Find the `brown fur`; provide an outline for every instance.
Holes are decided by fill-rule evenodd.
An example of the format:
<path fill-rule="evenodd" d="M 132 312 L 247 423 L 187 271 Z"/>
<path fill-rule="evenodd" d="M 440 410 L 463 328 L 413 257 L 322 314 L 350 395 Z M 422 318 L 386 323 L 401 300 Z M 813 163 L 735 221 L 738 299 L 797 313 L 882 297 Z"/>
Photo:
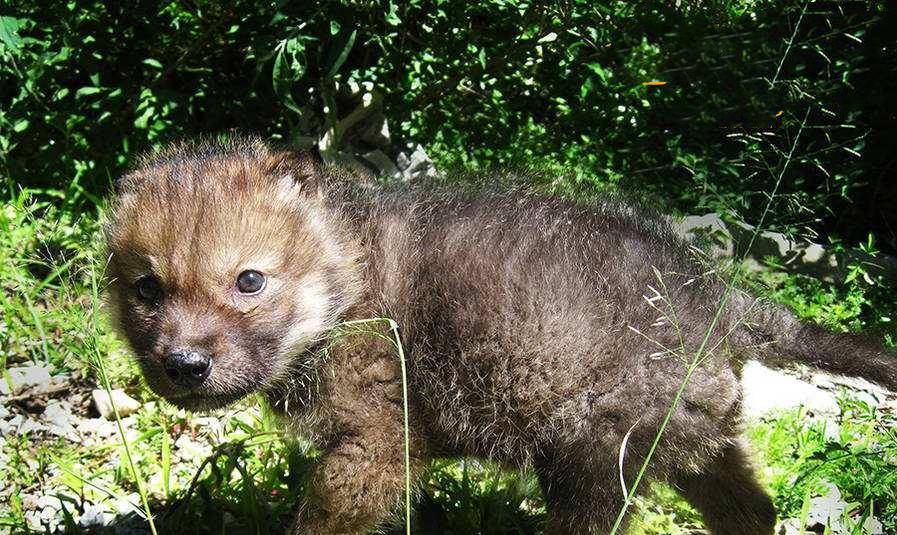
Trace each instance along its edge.
<path fill-rule="evenodd" d="M 607 533 L 622 503 L 616 457 L 628 432 L 623 475 L 631 483 L 696 352 L 703 346 L 704 359 L 691 376 L 650 466 L 649 476 L 668 479 L 700 510 L 715 535 L 769 535 L 776 517 L 771 502 L 755 480 L 739 437 L 740 363 L 746 357 L 778 354 L 897 387 L 893 358 L 873 344 L 798 324 L 785 310 L 760 305 L 737 290 L 708 338 L 725 286 L 682 253 L 686 248 L 655 215 L 616 200 L 584 205 L 523 193 L 447 193 L 438 188 L 358 186 L 338 168 L 319 169 L 309 156 L 274 154 L 258 141 L 178 146 L 148 160 L 122 180 L 106 226 L 110 253 L 110 302 L 152 388 L 176 405 L 192 409 L 216 407 L 260 391 L 294 428 L 314 438 L 325 452 L 314 473 L 310 498 L 300 507 L 294 534 L 362 534 L 381 525 L 397 511 L 403 492 L 403 419 L 399 363 L 393 348 L 381 337 L 334 327 L 345 321 L 387 316 L 397 320 L 408 360 L 411 448 L 415 476 L 433 456 L 479 456 L 537 472 L 550 511 L 548 534 Z M 172 348 L 200 347 L 214 355 L 211 376 L 192 391 L 177 387 L 161 371 L 161 361 Z M 269 276 L 268 287 L 258 296 L 242 296 L 233 289 L 237 274 L 251 267 Z M 165 297 L 151 306 L 136 298 L 134 282 L 150 272 L 161 281 Z M 365 329 L 387 331 L 370 323 Z"/>

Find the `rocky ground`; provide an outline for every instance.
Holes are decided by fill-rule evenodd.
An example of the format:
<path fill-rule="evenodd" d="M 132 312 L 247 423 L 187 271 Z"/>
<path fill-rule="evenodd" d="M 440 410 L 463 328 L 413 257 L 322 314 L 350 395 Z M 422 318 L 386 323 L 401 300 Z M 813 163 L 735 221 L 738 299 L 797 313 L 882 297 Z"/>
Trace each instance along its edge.
<path fill-rule="evenodd" d="M 56 375 L 46 366 L 38 364 L 8 369 L 10 381 L 0 382 L 0 445 L 26 432 L 32 441 L 64 439 L 74 448 L 95 448 L 110 447 L 109 463 L 118 464 L 120 437 L 107 392 L 98 389 L 77 375 L 66 374 Z M 836 399 L 845 390 L 882 410 L 897 412 L 897 395 L 865 381 L 806 370 L 775 370 L 751 361 L 746 367 L 744 375 L 745 396 L 744 415 L 748 421 L 765 418 L 775 411 L 803 406 L 808 417 L 825 420 L 827 432 L 837 434 L 839 407 Z M 58 481 L 80 468 L 77 463 L 64 467 L 52 462 L 44 466 L 29 466 L 33 471 L 41 471 L 39 482 L 20 495 L 29 528 L 39 532 L 55 532 L 64 530 L 66 509 L 79 528 L 89 531 L 114 523 L 114 533 L 147 533 L 139 516 L 140 498 L 136 493 L 122 496 L 102 493 L 104 476 L 91 477 L 91 485 L 97 492 L 74 493 Z M 230 413 L 222 417 L 202 417 L 203 434 L 181 433 L 173 443 L 172 462 L 178 477 L 189 479 L 222 436 L 222 418 L 240 418 L 240 414 Z M 794 518 L 781 521 L 780 533 L 792 535 L 830 525 L 832 535 L 844 533 L 838 520 L 847 506 L 836 487 L 832 484 L 827 495 L 812 499 L 806 527 Z M 140 434 L 136 419 L 138 412 L 153 409 L 152 402 L 142 404 L 119 389 L 111 395 L 121 417 L 122 428 L 132 443 Z M 872 517 L 866 524 L 866 533 L 874 535 L 883 533 L 880 523 Z M 0 503 L 8 503 L 8 485 L 2 485 Z M 0 465 L 11 460 L 0 458 Z"/>
<path fill-rule="evenodd" d="M 140 440 L 141 431 L 137 418 L 139 411 L 154 411 L 156 402 L 141 403 L 120 389 L 112 390 L 111 395 L 75 374 L 54 374 L 50 367 L 40 364 L 8 368 L 10 381 L 0 381 L 0 447 L 26 434 L 31 443 L 62 439 L 81 451 L 110 451 L 106 462 L 110 466 L 121 466 L 121 435 L 113 410 L 113 405 L 120 416 L 121 430 L 132 444 Z M 139 494 L 116 495 L 107 490 L 115 487 L 112 472 L 91 476 L 87 491 L 77 494 L 61 482 L 66 478 L 81 478 L 84 467 L 77 461 L 63 466 L 54 461 L 44 465 L 29 459 L 29 468 L 38 475 L 37 483 L 19 495 L 24 509 L 28 528 L 39 533 L 64 532 L 67 513 L 81 532 L 107 532 L 99 528 L 115 524 L 114 533 L 149 533 L 141 517 L 141 500 Z M 193 418 L 193 422 L 204 429 L 202 433 L 186 432 L 179 434 L 171 449 L 171 462 L 175 477 L 188 482 L 202 462 L 212 454 L 213 446 L 225 440 L 221 432 L 223 419 L 239 418 L 247 422 L 252 422 L 251 410 L 241 416 L 232 411 L 225 415 Z M 9 503 L 10 486 L 0 481 L 0 504 Z M 12 461 L 0 452 L 0 466 Z M 149 475 L 150 484 L 161 475 L 156 473 Z"/>

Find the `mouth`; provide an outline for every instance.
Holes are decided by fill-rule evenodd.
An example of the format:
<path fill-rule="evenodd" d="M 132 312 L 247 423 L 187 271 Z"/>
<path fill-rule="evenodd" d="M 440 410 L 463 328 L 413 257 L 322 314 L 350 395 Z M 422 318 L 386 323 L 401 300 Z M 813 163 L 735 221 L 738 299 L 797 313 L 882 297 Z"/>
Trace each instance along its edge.
<path fill-rule="evenodd" d="M 249 392 L 218 393 L 214 394 L 193 392 L 173 395 L 164 395 L 163 398 L 168 402 L 177 407 L 192 411 L 208 411 L 222 408 L 235 403 L 249 395 Z"/>

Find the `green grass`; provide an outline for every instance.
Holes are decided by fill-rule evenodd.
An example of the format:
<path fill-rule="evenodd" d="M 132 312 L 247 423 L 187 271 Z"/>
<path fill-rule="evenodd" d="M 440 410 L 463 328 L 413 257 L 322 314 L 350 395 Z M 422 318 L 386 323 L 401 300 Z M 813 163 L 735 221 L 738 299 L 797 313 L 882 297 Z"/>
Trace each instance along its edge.
<path fill-rule="evenodd" d="M 0 500 L 0 525 L 23 533 L 28 506 L 21 497 L 43 490 L 58 492 L 70 513 L 81 498 L 111 503 L 126 497 L 140 510 L 150 508 L 160 534 L 188 526 L 188 533 L 275 533 L 289 522 L 293 504 L 304 491 L 304 480 L 317 453 L 302 441 L 284 435 L 265 408 L 251 400 L 221 414 L 221 430 L 214 430 L 202 416 L 184 413 L 157 400 L 142 384 L 124 349 L 97 316 L 97 267 L 101 265 L 96 207 L 72 190 L 61 192 L 12 192 L 0 213 L 0 287 L 2 370 L 29 362 L 49 362 L 57 371 L 84 374 L 90 382 L 123 388 L 145 403 L 137 413 L 122 420 L 123 433 L 99 445 L 79 447 L 61 439 L 40 441 L 26 435 L 0 438 L 0 487 L 6 500 Z M 835 484 L 850 504 L 853 521 L 873 512 L 891 533 L 897 531 L 897 438 L 894 416 L 845 397 L 837 433 L 828 432 L 798 410 L 750 424 L 749 437 L 756 449 L 763 476 L 783 517 L 799 517 L 825 481 Z M 537 534 L 545 512 L 539 489 L 531 474 L 508 473 L 478 461 L 441 460 L 432 464 L 411 520 L 416 533 L 433 533 L 437 526 L 443 533 Z M 841 287 L 795 276 L 763 275 L 757 278 L 775 299 L 794 305 L 803 316 L 843 329 L 887 328 L 894 304 L 879 282 L 858 278 Z M 633 534 L 648 535 L 686 533 L 701 526 L 700 517 L 667 486 L 652 483 L 647 497 L 635 499 Z M 199 446 L 185 453 L 182 436 L 195 437 Z M 405 526 L 397 524 L 391 533 L 402 533 Z"/>

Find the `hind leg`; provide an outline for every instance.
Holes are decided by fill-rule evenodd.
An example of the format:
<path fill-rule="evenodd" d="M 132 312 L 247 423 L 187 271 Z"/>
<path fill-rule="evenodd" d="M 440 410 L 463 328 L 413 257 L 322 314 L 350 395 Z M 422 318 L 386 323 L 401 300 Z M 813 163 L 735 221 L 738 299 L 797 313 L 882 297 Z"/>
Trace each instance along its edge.
<path fill-rule="evenodd" d="M 548 523 L 544 532 L 553 535 L 605 535 L 609 533 L 623 504 L 622 494 L 614 470 L 614 460 L 608 459 L 599 463 L 587 463 L 568 457 L 541 461 L 536 463 L 536 470 L 546 503 L 548 514 Z M 618 533 L 625 533 L 625 521 Z M 606 470 L 596 470 L 595 466 L 605 466 Z"/>
<path fill-rule="evenodd" d="M 706 524 L 714 535 L 772 535 L 774 530 L 776 514 L 772 501 L 757 481 L 747 455 L 738 443 L 726 447 L 714 461 L 701 474 L 681 474 L 672 481 L 685 497 L 703 516 Z"/>

